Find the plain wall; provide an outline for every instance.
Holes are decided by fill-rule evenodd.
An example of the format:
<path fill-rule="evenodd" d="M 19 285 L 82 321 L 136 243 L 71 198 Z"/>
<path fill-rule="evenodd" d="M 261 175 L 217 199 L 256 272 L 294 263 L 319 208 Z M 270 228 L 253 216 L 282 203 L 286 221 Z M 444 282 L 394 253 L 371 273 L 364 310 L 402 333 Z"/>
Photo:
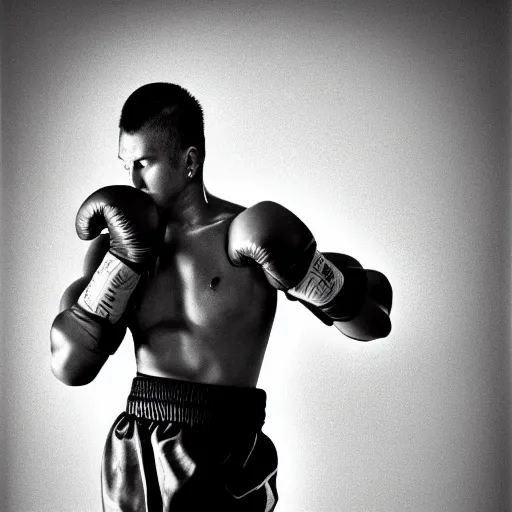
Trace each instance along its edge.
<path fill-rule="evenodd" d="M 3 252 L 4 243 L 3 238 L 6 232 L 4 224 L 4 214 L 2 206 L 3 192 L 3 177 L 4 175 L 2 147 L 3 149 L 3 133 L 0 128 L 0 461 L 6 461 L 6 448 L 7 444 L 6 417 L 7 412 L 6 408 L 5 385 L 5 368 L 4 361 L 5 353 L 4 318 L 4 313 L 6 301 L 3 282 L 4 257 Z M 3 120 L 2 100 L 3 68 L 4 20 L 3 11 L 3 1 L 0 0 L 0 120 Z M 6 510 L 6 488 L 5 484 L 7 477 L 7 463 L 0 463 L 0 510 Z"/>
<path fill-rule="evenodd" d="M 79 276 L 87 244 L 75 237 L 74 216 L 84 197 L 103 185 L 129 182 L 117 156 L 117 120 L 124 100 L 137 87 L 151 81 L 172 81 L 187 87 L 204 104 L 207 148 L 205 182 L 212 193 L 247 206 L 263 199 L 278 201 L 300 216 L 315 234 L 320 250 L 347 253 L 387 275 L 394 287 L 393 330 L 389 338 L 365 344 L 354 341 L 323 325 L 306 310 L 282 297 L 259 384 L 269 393 L 265 431 L 275 442 L 280 456 L 278 512 L 334 511 L 371 512 L 489 512 L 506 510 L 510 318 L 509 307 L 508 46 L 503 4 L 491 1 L 297 2 L 188 1 L 100 2 L 6 0 L 2 79 L 2 264 L 4 401 L 1 414 L 6 427 L 2 463 L 5 512 L 99 511 L 100 460 L 107 431 L 124 404 L 135 369 L 131 340 L 127 339 L 92 384 L 79 388 L 65 387 L 50 372 L 49 330 L 63 289 Z"/>

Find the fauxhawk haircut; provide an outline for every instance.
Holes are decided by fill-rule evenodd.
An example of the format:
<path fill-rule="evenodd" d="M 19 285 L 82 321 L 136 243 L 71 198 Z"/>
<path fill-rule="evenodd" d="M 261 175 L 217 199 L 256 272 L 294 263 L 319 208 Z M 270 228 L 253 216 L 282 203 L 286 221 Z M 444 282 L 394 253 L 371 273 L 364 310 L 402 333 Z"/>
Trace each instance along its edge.
<path fill-rule="evenodd" d="M 178 135 L 180 148 L 184 149 L 194 145 L 204 159 L 205 153 L 204 122 L 203 111 L 199 101 L 182 87 L 171 83 L 158 82 L 144 85 L 133 92 L 126 101 L 122 109 L 119 124 L 121 130 L 128 133 L 133 133 L 144 127 L 153 127 L 168 130 L 170 134 Z"/>

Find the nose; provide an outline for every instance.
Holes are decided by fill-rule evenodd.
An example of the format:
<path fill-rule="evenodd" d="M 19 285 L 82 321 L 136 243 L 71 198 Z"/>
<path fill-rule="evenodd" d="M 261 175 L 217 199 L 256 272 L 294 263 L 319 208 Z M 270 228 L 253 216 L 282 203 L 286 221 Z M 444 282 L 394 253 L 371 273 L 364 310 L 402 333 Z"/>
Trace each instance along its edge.
<path fill-rule="evenodd" d="M 129 169 L 129 178 L 131 182 L 134 187 L 139 189 L 142 188 L 143 181 L 141 175 L 140 170 L 136 168 L 136 166 L 132 164 Z"/>

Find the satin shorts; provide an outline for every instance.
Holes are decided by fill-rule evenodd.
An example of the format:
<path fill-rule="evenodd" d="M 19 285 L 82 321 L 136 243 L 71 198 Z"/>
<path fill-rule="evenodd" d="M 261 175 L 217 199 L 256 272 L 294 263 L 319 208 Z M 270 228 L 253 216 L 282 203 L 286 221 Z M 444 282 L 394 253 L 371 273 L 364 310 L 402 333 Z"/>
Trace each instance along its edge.
<path fill-rule="evenodd" d="M 276 484 L 278 458 L 274 444 L 261 430 L 264 422 L 266 395 L 264 390 L 201 384 L 139 375 L 134 379 L 126 410 L 118 416 L 111 428 L 106 442 L 102 463 L 102 500 L 104 512 L 139 512 L 218 511 L 273 512 L 278 499 Z"/>

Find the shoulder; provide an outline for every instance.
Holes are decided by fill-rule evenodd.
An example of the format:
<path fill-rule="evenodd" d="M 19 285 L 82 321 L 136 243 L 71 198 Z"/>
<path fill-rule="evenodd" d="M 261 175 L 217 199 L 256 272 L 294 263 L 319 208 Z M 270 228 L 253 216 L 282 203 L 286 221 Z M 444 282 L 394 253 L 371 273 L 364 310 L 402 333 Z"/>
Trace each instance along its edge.
<path fill-rule="evenodd" d="M 292 212 L 282 205 L 273 201 L 267 200 L 260 201 L 248 207 L 244 206 L 210 195 L 209 194 L 208 200 L 212 206 L 216 211 L 216 222 L 221 222 L 229 225 L 233 224 L 262 223 L 260 222 L 272 224 L 275 220 L 280 219 L 288 222 L 296 219 L 296 217 Z"/>
<path fill-rule="evenodd" d="M 237 215 L 246 209 L 246 207 L 236 203 L 219 198 L 215 196 L 210 196 L 209 201 L 216 211 L 218 211 L 220 215 L 227 216 L 235 216 Z"/>
<path fill-rule="evenodd" d="M 287 208 L 280 204 L 276 202 L 268 200 L 263 200 L 255 203 L 249 206 L 242 206 L 231 203 L 229 204 L 231 205 L 229 210 L 232 214 L 234 218 L 235 217 L 243 213 L 246 214 L 258 213 L 264 215 L 270 215 L 282 213 L 292 213 Z"/>
<path fill-rule="evenodd" d="M 295 214 L 281 204 L 268 200 L 262 200 L 240 211 L 235 219 L 237 222 L 251 225 L 253 224 L 258 225 L 265 224 L 272 225 L 279 223 L 282 225 L 289 225 L 300 220 Z"/>
<path fill-rule="evenodd" d="M 207 199 L 214 213 L 213 224 L 224 223 L 230 223 L 234 219 L 241 213 L 246 210 L 246 207 L 209 194 L 208 193 Z"/>

